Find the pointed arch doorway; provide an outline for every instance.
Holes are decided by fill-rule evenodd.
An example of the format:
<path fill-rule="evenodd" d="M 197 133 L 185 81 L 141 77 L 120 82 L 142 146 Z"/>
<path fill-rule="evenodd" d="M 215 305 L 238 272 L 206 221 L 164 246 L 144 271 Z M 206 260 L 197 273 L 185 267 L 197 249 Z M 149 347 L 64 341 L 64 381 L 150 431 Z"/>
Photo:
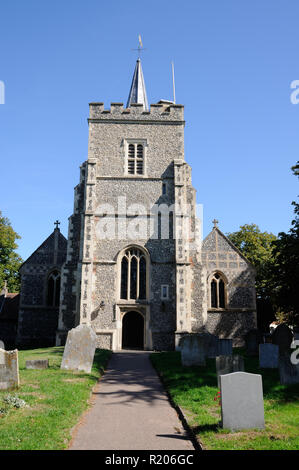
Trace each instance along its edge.
<path fill-rule="evenodd" d="M 133 349 L 144 350 L 144 318 L 142 314 L 138 311 L 132 310 L 124 314 L 122 321 L 122 349 Z"/>

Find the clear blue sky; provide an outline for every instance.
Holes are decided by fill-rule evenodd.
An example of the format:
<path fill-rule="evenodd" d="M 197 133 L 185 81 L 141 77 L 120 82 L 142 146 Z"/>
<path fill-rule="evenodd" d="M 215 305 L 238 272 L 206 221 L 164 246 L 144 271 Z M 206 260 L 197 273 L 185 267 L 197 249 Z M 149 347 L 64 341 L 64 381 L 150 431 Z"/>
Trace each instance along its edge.
<path fill-rule="evenodd" d="M 58 218 L 61 222 L 61 230 L 67 236 L 68 219 L 73 209 L 73 188 L 78 182 L 80 164 L 87 158 L 88 106 L 89 101 L 104 101 L 107 109 L 111 102 L 126 102 L 137 55 L 132 49 L 138 47 L 138 34 L 141 34 L 145 50 L 142 61 L 149 102 L 154 103 L 161 99 L 172 99 L 171 60 L 175 63 L 177 103 L 185 104 L 185 156 L 192 169 L 193 184 L 197 191 L 197 202 L 204 204 L 204 236 L 210 230 L 213 217 L 219 218 L 221 231 L 235 231 L 244 223 L 257 223 L 261 230 L 276 233 L 289 230 L 292 217 L 292 202 L 298 193 L 297 180 L 289 169 L 298 159 L 299 129 L 299 105 L 290 104 L 291 82 L 299 78 L 299 0 L 152 0 L 148 1 L 52 0 L 9 0 L 1 2 L 0 19 L 0 80 L 5 83 L 5 104 L 0 106 L 0 147 L 1 167 L 0 208 L 22 238 L 19 243 L 19 253 L 25 259 L 53 230 L 53 222 Z"/>

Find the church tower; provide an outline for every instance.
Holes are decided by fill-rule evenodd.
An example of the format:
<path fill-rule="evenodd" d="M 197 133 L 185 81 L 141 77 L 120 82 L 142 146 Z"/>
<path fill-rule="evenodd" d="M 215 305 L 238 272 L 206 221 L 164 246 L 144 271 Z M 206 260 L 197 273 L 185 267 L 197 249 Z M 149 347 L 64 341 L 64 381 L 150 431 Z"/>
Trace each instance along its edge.
<path fill-rule="evenodd" d="M 98 336 L 98 346 L 117 350 L 126 347 L 152 349 L 173 349 L 181 334 L 201 326 L 204 316 L 205 292 L 198 248 L 196 244 L 195 191 L 191 184 L 191 171 L 184 158 L 184 107 L 168 101 L 161 101 L 148 107 L 146 91 L 140 58 L 136 64 L 126 109 L 122 103 L 111 103 L 110 109 L 104 109 L 104 103 L 90 102 L 88 159 L 81 167 L 80 183 L 75 189 L 74 214 L 70 217 L 67 259 L 62 275 L 62 291 L 57 344 L 63 344 L 68 330 L 81 323 L 91 324 Z M 198 289 L 191 289 L 195 281 Z"/>
<path fill-rule="evenodd" d="M 111 103 L 110 109 L 105 109 L 102 102 L 90 102 L 88 158 L 80 168 L 80 182 L 75 188 L 73 215 L 69 219 L 69 228 L 66 260 L 62 270 L 59 321 L 56 337 L 56 345 L 64 344 L 68 331 L 80 324 L 90 324 L 98 336 L 98 347 L 116 350 L 127 348 L 154 350 L 171 350 L 178 346 L 180 337 L 186 333 L 206 331 L 227 338 L 243 338 L 246 332 L 256 326 L 254 269 L 216 226 L 201 245 L 199 221 L 196 216 L 195 192 L 191 182 L 191 167 L 185 162 L 184 147 L 184 107 L 163 99 L 149 108 L 140 58 L 136 64 L 126 109 L 122 103 Z"/>

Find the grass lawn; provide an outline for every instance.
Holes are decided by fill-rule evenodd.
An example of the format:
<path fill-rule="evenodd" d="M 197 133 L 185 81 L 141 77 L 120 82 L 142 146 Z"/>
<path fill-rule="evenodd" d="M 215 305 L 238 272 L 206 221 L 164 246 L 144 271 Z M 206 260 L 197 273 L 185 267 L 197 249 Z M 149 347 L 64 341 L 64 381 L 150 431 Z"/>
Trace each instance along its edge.
<path fill-rule="evenodd" d="M 252 430 L 233 433 L 227 430 L 223 430 L 219 425 L 221 418 L 221 410 L 218 399 L 214 400 L 218 392 L 215 365 L 215 359 L 208 359 L 206 367 L 182 367 L 180 361 L 180 353 L 176 352 L 152 353 L 151 359 L 154 366 L 161 376 L 164 384 L 173 400 L 184 412 L 189 424 L 203 448 L 209 450 L 292 450 L 299 449 L 299 384 L 286 386 L 280 384 L 278 370 L 258 369 L 258 358 L 251 358 L 245 357 L 245 372 L 262 374 L 264 397 L 265 421 L 266 430 Z M 244 350 L 235 350 L 234 353 L 245 355 Z"/>
<path fill-rule="evenodd" d="M 19 351 L 20 383 L 20 389 L 10 392 L 0 390 L 0 409 L 4 407 L 3 398 L 9 393 L 26 401 L 29 406 L 22 408 L 9 408 L 7 412 L 0 415 L 0 450 L 28 450 L 39 449 L 49 450 L 66 449 L 70 440 L 70 432 L 73 426 L 77 423 L 80 416 L 87 407 L 92 387 L 96 384 L 103 371 L 112 352 L 105 350 L 96 350 L 92 371 L 90 374 L 60 370 L 60 366 L 64 347 L 54 347 L 52 348 Z M 30 359 L 49 359 L 49 368 L 45 370 L 25 370 L 25 361 Z"/>

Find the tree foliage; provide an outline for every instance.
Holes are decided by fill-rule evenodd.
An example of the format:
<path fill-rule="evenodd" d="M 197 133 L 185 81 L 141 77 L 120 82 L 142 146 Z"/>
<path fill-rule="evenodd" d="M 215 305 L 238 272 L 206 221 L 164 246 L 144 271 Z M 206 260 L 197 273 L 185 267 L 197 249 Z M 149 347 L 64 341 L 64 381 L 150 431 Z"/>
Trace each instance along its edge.
<path fill-rule="evenodd" d="M 299 274 L 299 203 L 294 201 L 291 203 L 294 207 L 294 217 L 291 228 L 288 233 L 282 232 L 278 234 L 278 238 L 273 244 L 276 261 L 275 269 L 273 271 L 273 278 L 275 282 L 275 304 L 277 308 L 279 316 L 288 323 L 299 326 Z M 293 174 L 299 178 L 299 160 L 292 168 Z"/>
<path fill-rule="evenodd" d="M 16 240 L 21 237 L 15 232 L 11 226 L 10 222 L 7 218 L 2 216 L 2 212 L 0 210 L 0 288 L 4 287 L 5 279 L 7 282 L 8 292 L 18 292 L 20 287 L 20 283 L 19 268 L 22 262 L 21 258 L 15 251 L 17 248 Z"/>
<path fill-rule="evenodd" d="M 274 234 L 266 232 L 262 232 L 256 224 L 246 224 L 241 226 L 239 231 L 231 233 L 227 235 L 231 241 L 253 265 L 256 269 L 256 285 L 257 297 L 264 299 L 271 297 L 272 287 L 271 273 L 275 260 L 273 250 L 273 242 L 277 239 Z"/>

